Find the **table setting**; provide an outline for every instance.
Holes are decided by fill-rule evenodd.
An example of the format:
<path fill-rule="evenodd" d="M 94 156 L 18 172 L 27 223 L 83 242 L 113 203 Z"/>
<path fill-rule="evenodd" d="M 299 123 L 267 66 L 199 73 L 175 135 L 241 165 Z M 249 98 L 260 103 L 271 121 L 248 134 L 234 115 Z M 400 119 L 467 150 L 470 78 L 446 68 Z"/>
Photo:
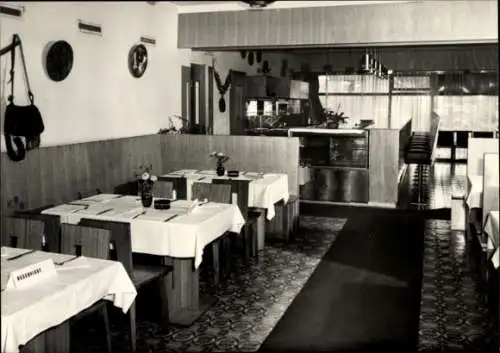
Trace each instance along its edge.
<path fill-rule="evenodd" d="M 227 231 L 239 233 L 244 223 L 244 219 L 237 205 L 215 203 L 204 200 L 170 200 L 170 207 L 166 209 L 156 209 L 152 207 L 143 207 L 140 198 L 136 196 L 122 196 L 109 194 L 101 197 L 102 202 L 94 202 L 89 206 L 83 206 L 81 202 L 87 203 L 87 199 L 79 200 L 42 211 L 43 214 L 56 215 L 60 217 L 61 223 L 78 224 L 82 218 L 89 218 L 104 221 L 114 221 L 130 223 L 131 240 L 133 252 L 153 255 L 186 258 L 194 257 L 196 269 L 201 263 L 204 247 Z"/>
<path fill-rule="evenodd" d="M 230 176 L 228 171 L 222 176 L 217 175 L 216 171 L 210 170 L 203 170 L 185 169 L 168 173 L 159 177 L 181 177 L 186 178 L 186 199 L 191 201 L 192 195 L 192 185 L 196 182 L 211 183 L 213 179 L 220 179 L 245 180 L 250 181 L 249 186 L 249 195 L 248 206 L 254 208 L 266 209 L 266 218 L 269 220 L 273 219 L 275 215 L 274 204 L 282 199 L 285 203 L 289 200 L 288 177 L 286 174 L 239 171 L 237 176 Z"/>
<path fill-rule="evenodd" d="M 1 312 L 2 352 L 19 352 L 19 345 L 23 345 L 42 332 L 63 322 L 102 299 L 110 300 L 125 313 L 126 313 L 134 301 L 137 293 L 134 285 L 120 262 L 63 254 L 52 253 L 18 248 L 2 247 L 2 282 L 1 295 L 2 305 Z"/>

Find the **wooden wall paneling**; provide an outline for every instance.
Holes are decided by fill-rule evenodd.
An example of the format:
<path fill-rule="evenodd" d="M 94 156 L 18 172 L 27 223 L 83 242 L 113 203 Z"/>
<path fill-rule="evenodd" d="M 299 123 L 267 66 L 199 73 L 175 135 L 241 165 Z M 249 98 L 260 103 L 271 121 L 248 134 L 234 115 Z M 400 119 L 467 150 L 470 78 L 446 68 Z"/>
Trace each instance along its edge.
<path fill-rule="evenodd" d="M 208 154 L 213 151 L 223 152 L 229 155 L 231 159 L 226 164 L 226 168 L 248 171 L 283 173 L 288 175 L 291 194 L 298 195 L 299 138 L 257 136 L 187 135 L 161 135 L 162 141 L 162 153 L 163 173 L 180 169 L 215 169 L 215 162 Z"/>
<path fill-rule="evenodd" d="M 75 160 L 73 162 L 73 166 L 75 180 L 75 184 L 78 192 L 94 192 L 98 188 L 102 190 L 102 186 L 91 184 L 90 181 L 88 171 L 89 160 L 88 156 L 89 144 L 81 143 L 72 145 L 71 146 L 70 150 L 72 155 L 75 156 Z M 76 198 L 79 195 L 75 195 Z"/>
<path fill-rule="evenodd" d="M 276 31 L 273 24 L 278 23 L 279 19 L 279 13 L 276 11 L 266 11 L 267 13 L 268 22 L 264 25 L 266 28 L 266 32 L 268 33 L 267 40 L 269 43 L 277 45 L 280 43 L 280 35 L 279 31 Z"/>
<path fill-rule="evenodd" d="M 308 46 L 353 44 L 366 43 L 374 45 L 410 44 L 415 43 L 425 44 L 446 43 L 491 43 L 498 41 L 497 14 L 497 6 L 495 1 L 450 1 L 428 2 L 419 2 L 356 5 L 285 9 L 270 9 L 262 11 L 232 11 L 236 18 L 235 22 L 240 32 L 234 37 L 234 27 L 221 24 L 220 28 L 223 32 L 217 36 L 207 36 L 208 25 L 201 26 L 208 21 L 201 19 L 216 16 L 221 19 L 228 12 L 204 13 L 187 13 L 179 14 L 179 30 L 183 38 L 188 38 L 188 42 L 178 43 L 179 48 L 213 49 L 218 48 L 253 46 L 263 47 L 290 45 Z M 311 32 L 317 35 L 309 37 L 303 27 L 311 25 L 306 19 L 311 11 L 314 18 L 321 19 L 313 22 Z M 250 20 L 257 16 L 266 18 L 267 25 L 254 26 L 256 22 Z M 267 26 L 269 34 L 275 32 L 277 36 L 263 36 L 259 33 Z M 476 23 L 473 31 L 463 24 L 472 20 Z M 227 41 L 231 36 L 239 41 Z M 214 41 L 202 41 L 206 38 L 214 38 Z"/>
<path fill-rule="evenodd" d="M 88 185 L 91 187 L 95 186 L 100 188 L 102 192 L 106 193 L 110 193 L 114 190 L 107 184 L 106 173 L 107 169 L 106 164 L 106 158 L 103 156 L 104 150 L 102 149 L 103 145 L 99 142 L 93 142 L 87 144 L 87 158 L 86 173 L 88 180 Z"/>
<path fill-rule="evenodd" d="M 369 202 L 384 204 L 394 204 L 397 202 L 398 186 L 397 180 L 399 171 L 399 130 L 393 129 L 371 129 L 369 139 Z"/>
<path fill-rule="evenodd" d="M 70 192 L 70 188 L 67 183 L 67 166 L 64 165 L 65 158 L 64 153 L 64 146 L 55 146 L 47 148 L 50 149 L 50 160 L 47 160 L 47 168 L 51 168 L 52 172 L 53 180 L 48 183 L 52 183 L 51 187 L 54 193 L 52 197 L 53 202 L 50 203 L 58 204 L 66 201 L 69 197 Z"/>
<path fill-rule="evenodd" d="M 14 202 L 14 198 L 17 196 L 18 201 L 24 203 L 27 198 L 26 178 L 24 171 L 24 166 L 26 161 L 18 162 L 12 162 L 8 157 L 6 153 L 2 153 L 2 165 L 0 169 L 2 169 L 2 181 L 1 179 L 2 187 L 2 215 L 13 213 L 11 212 L 19 205 Z"/>
<path fill-rule="evenodd" d="M 180 48 L 184 47 L 190 43 L 189 38 L 188 38 L 191 34 L 193 32 L 189 31 L 177 31 L 178 37 L 178 44 L 179 48 Z M 191 17 L 182 16 L 178 16 L 178 27 L 181 28 L 188 28 L 188 21 L 189 21 Z"/>
<path fill-rule="evenodd" d="M 56 184 L 54 181 L 55 176 L 54 174 L 54 170 L 52 166 L 52 162 L 53 148 L 44 148 L 38 150 L 38 156 L 40 160 L 39 167 L 40 165 L 39 178 L 39 190 L 41 203 L 39 207 L 46 205 L 54 204 L 55 200 L 56 189 L 55 188 Z"/>
<path fill-rule="evenodd" d="M 234 12 L 228 12 L 224 13 L 216 13 L 215 21 L 220 20 L 221 24 L 217 26 L 217 30 L 216 35 L 221 37 L 227 33 L 232 33 L 232 36 L 226 37 L 225 40 L 229 45 L 240 43 L 245 39 L 240 36 L 245 35 L 245 31 L 241 31 L 241 24 L 238 24 L 237 21 L 238 15 Z M 225 28 L 232 28 L 230 30 Z"/>
<path fill-rule="evenodd" d="M 21 162 L 24 163 L 24 170 L 26 181 L 26 191 L 25 208 L 32 208 L 37 207 L 42 205 L 41 194 L 39 190 L 40 184 L 44 182 L 40 178 L 40 157 L 41 151 L 37 149 L 28 152 L 25 159 Z"/>
<path fill-rule="evenodd" d="M 124 162 L 128 163 L 129 159 L 124 161 L 124 157 L 122 151 L 122 144 L 118 144 L 115 139 L 108 141 L 101 141 L 104 159 L 105 159 L 106 177 L 106 181 L 107 189 L 112 190 L 115 186 L 120 184 L 120 180 L 123 180 L 122 174 L 123 164 Z"/>
<path fill-rule="evenodd" d="M 64 145 L 66 146 L 61 146 L 63 157 L 61 161 L 61 168 L 63 168 L 65 173 L 65 178 L 64 183 L 67 188 L 67 192 L 63 200 L 68 201 L 77 199 L 78 192 L 80 191 L 81 186 L 79 186 L 77 182 L 78 169 L 77 165 L 81 163 L 80 156 L 76 154 L 75 145 Z"/>

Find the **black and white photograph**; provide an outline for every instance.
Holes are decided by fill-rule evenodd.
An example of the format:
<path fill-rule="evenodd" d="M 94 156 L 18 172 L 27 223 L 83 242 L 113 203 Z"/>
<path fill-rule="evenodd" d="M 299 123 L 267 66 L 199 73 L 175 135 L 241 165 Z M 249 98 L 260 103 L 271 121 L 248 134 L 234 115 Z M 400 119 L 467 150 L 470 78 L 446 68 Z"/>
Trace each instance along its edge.
<path fill-rule="evenodd" d="M 274 352 L 500 353 L 500 217 L 498 0 L 365 0 L 287 1 L 249 0 L 245 1 L 0 1 L 0 127 L 1 353 L 101 353 Z"/>

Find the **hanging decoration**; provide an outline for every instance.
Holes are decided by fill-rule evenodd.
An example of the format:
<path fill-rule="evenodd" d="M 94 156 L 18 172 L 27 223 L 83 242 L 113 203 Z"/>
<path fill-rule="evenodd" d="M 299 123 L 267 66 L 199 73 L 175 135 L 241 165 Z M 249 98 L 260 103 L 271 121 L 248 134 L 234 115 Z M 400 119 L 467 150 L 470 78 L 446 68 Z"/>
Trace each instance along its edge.
<path fill-rule="evenodd" d="M 262 74 L 266 75 L 266 74 L 270 73 L 271 69 L 270 70 L 269 62 L 266 60 L 265 60 L 262 65 L 262 69 L 261 70 Z"/>
<path fill-rule="evenodd" d="M 212 62 L 212 66 L 217 87 L 217 91 L 218 90 L 220 95 L 219 104 L 219 111 L 221 112 L 225 112 L 226 110 L 226 104 L 224 96 L 227 92 L 231 84 L 231 76 L 229 71 L 224 82 L 223 84 L 220 75 L 217 71 L 215 67 L 215 59 L 213 58 Z"/>
<path fill-rule="evenodd" d="M 256 61 L 257 63 L 261 63 L 262 61 L 262 51 L 257 51 L 255 55 L 256 55 Z"/>
<path fill-rule="evenodd" d="M 254 54 L 253 52 L 249 52 L 247 56 L 247 60 L 249 65 L 252 66 L 254 63 Z"/>

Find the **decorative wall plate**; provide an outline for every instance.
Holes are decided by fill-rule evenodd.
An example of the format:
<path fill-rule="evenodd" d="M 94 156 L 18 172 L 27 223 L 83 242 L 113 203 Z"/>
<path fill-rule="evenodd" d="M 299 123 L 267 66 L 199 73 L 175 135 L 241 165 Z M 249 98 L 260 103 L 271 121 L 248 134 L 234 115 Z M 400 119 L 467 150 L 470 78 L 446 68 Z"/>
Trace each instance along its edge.
<path fill-rule="evenodd" d="M 143 44 L 133 45 L 128 55 L 128 64 L 129 70 L 133 77 L 138 78 L 142 77 L 147 68 L 148 60 L 148 53 L 146 48 Z"/>
<path fill-rule="evenodd" d="M 44 66 L 47 74 L 51 80 L 58 82 L 64 80 L 69 74 L 72 69 L 74 59 L 73 54 L 73 50 L 71 46 L 68 42 L 62 40 L 58 41 L 49 43 L 46 47 L 46 54 L 44 58 Z"/>

